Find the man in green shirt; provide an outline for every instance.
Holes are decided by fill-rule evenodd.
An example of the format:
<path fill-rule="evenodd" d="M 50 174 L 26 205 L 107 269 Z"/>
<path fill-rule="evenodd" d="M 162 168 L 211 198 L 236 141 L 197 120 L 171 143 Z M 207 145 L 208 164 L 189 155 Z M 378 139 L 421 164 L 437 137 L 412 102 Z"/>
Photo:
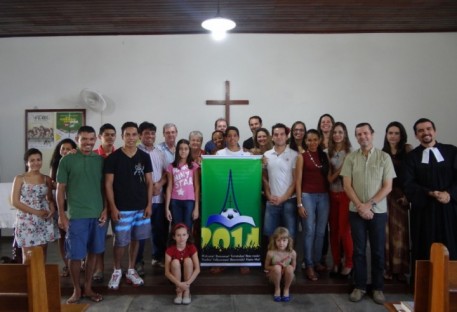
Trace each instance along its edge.
<path fill-rule="evenodd" d="M 74 289 L 72 296 L 68 299 L 66 303 L 77 303 L 83 295 L 95 302 L 100 302 L 104 298 L 92 290 L 92 275 L 94 270 L 96 255 L 105 251 L 105 226 L 107 215 L 107 211 L 104 205 L 102 190 L 103 182 L 103 158 L 92 151 L 96 141 L 96 134 L 94 128 L 87 126 L 82 126 L 78 131 L 76 138 L 78 149 L 76 153 L 67 155 L 61 159 L 57 174 L 57 202 L 59 214 L 59 226 L 68 232 L 65 244 L 66 256 L 69 260 L 70 273 Z M 81 259 L 85 259 L 87 254 L 86 269 L 84 283 L 84 294 L 81 293 L 80 278 Z M 68 218 L 64 210 L 65 197 L 67 199 L 68 209 Z"/>
<path fill-rule="evenodd" d="M 373 299 L 377 304 L 383 304 L 385 298 L 383 293 L 384 283 L 383 275 L 384 267 L 385 229 L 387 218 L 387 209 L 386 196 L 391 192 L 393 179 L 396 175 L 390 156 L 385 152 L 373 147 L 373 129 L 369 123 L 359 123 L 355 129 L 355 136 L 361 148 L 347 155 L 340 173 L 343 177 L 344 189 L 351 201 L 350 206 L 350 220 L 354 249 L 353 259 L 354 263 L 354 277 L 355 287 L 349 298 L 353 303 L 361 300 L 366 291 L 367 275 L 366 252 L 366 242 L 368 237 L 370 242 L 371 256 Z"/>

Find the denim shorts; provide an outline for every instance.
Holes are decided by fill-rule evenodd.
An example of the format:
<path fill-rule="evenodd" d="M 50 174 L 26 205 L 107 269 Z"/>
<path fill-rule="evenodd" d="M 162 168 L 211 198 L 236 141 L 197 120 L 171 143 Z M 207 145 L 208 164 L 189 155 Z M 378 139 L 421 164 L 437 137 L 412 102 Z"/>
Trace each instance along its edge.
<path fill-rule="evenodd" d="M 99 254 L 105 251 L 105 238 L 107 230 L 107 223 L 101 226 L 97 218 L 85 218 L 81 219 L 69 219 L 69 227 L 66 236 L 65 244 L 66 258 L 72 260 L 80 260 L 86 257 L 87 253 Z"/>

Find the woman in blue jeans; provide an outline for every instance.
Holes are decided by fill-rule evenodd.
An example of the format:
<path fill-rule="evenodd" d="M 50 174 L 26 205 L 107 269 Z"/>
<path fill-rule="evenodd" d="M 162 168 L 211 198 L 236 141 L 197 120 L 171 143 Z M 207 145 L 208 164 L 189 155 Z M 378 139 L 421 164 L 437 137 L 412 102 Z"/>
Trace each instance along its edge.
<path fill-rule="evenodd" d="M 320 146 L 321 137 L 318 131 L 314 129 L 310 129 L 306 133 L 305 139 L 306 149 L 297 159 L 296 168 L 296 189 L 298 213 L 301 218 L 304 238 L 304 265 L 306 266 L 305 273 L 307 278 L 312 281 L 316 281 L 318 279 L 316 271 L 321 271 L 327 269 L 319 262 L 321 258 L 325 232 L 328 220 L 329 210 L 328 183 L 327 178 L 329 167 L 329 163 L 327 155 Z"/>

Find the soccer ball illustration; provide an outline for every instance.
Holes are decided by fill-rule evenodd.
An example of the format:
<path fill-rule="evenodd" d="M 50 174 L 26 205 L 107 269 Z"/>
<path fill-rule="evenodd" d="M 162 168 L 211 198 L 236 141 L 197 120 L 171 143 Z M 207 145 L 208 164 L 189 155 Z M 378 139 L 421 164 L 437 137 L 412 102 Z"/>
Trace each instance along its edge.
<path fill-rule="evenodd" d="M 221 215 L 230 220 L 234 218 L 239 217 L 240 215 L 239 211 L 235 208 L 226 208 L 222 210 Z"/>

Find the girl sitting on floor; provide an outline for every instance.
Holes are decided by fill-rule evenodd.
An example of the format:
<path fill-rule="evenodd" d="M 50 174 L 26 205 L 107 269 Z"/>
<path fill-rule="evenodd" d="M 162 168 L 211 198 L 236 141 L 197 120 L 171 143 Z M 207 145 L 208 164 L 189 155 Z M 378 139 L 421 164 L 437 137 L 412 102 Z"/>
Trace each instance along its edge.
<path fill-rule="evenodd" d="M 265 269 L 270 280 L 275 286 L 274 294 L 273 298 L 275 302 L 289 302 L 291 298 L 289 291 L 290 286 L 294 278 L 294 273 L 296 266 L 296 253 L 293 249 L 293 240 L 290 236 L 289 231 L 283 227 L 278 227 L 270 238 L 265 263 Z M 282 297 L 281 294 L 280 284 L 283 277 L 284 279 L 284 287 Z"/>
<path fill-rule="evenodd" d="M 198 254 L 196 246 L 192 242 L 192 238 L 189 234 L 189 229 L 184 223 L 178 223 L 173 228 L 171 234 L 171 243 L 167 249 L 165 255 L 165 275 L 176 287 L 176 297 L 173 302 L 176 304 L 191 304 L 190 285 L 193 283 L 200 272 L 200 268 Z"/>

